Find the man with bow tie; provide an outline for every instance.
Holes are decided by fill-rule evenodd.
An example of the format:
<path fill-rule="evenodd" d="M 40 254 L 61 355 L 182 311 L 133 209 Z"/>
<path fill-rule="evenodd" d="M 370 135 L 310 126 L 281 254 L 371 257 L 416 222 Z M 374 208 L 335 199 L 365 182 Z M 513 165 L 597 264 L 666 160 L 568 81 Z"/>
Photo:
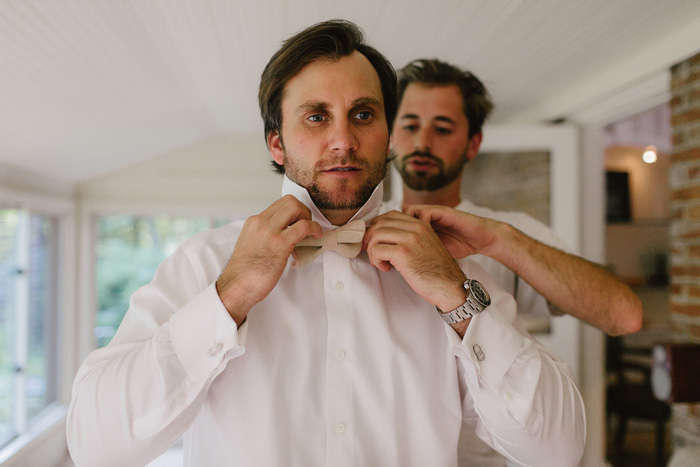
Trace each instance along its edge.
<path fill-rule="evenodd" d="M 160 266 L 152 282 L 133 294 L 129 310 L 111 344 L 90 354 L 77 375 L 68 420 L 69 449 L 77 465 L 145 465 L 184 435 L 185 465 L 411 466 L 456 465 L 458 447 L 478 437 L 512 461 L 530 465 L 576 465 L 581 458 L 585 436 L 584 407 L 568 366 L 530 337 L 516 317 L 515 302 L 481 268 L 467 260 L 455 261 L 427 222 L 395 211 L 379 216 L 390 131 L 396 108 L 396 78 L 392 67 L 380 53 L 363 42 L 362 32 L 352 23 L 337 20 L 316 24 L 286 41 L 262 73 L 259 97 L 267 144 L 275 165 L 285 173 L 281 198 L 258 215 L 193 237 Z M 479 464 L 481 454 L 475 444 L 470 463 Z"/>

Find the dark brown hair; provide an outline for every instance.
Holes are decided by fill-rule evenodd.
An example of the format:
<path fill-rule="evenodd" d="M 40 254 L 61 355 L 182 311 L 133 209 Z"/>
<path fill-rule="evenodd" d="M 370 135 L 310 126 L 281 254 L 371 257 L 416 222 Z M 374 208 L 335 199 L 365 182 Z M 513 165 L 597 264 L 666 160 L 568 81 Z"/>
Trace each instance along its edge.
<path fill-rule="evenodd" d="M 298 33 L 285 41 L 282 46 L 272 57 L 266 66 L 261 76 L 258 98 L 266 138 L 271 131 L 281 131 L 282 119 L 281 107 L 284 89 L 288 81 L 298 74 L 306 65 L 320 59 L 337 59 L 348 56 L 357 51 L 367 58 L 377 73 L 380 81 L 384 103 L 384 109 L 389 131 L 391 131 L 397 108 L 396 74 L 392 65 L 382 54 L 372 47 L 364 43 L 364 35 L 360 28 L 352 22 L 337 19 L 318 23 Z M 274 167 L 284 174 L 284 167 L 272 161 Z"/>
<path fill-rule="evenodd" d="M 444 86 L 449 85 L 456 85 L 460 90 L 463 100 L 463 111 L 468 120 L 470 138 L 476 134 L 480 133 L 484 122 L 494 107 L 491 97 L 482 82 L 469 71 L 464 71 L 453 65 L 434 59 L 418 59 L 411 62 L 399 71 L 398 92 L 398 100 L 399 106 L 408 84 L 415 83 Z"/>

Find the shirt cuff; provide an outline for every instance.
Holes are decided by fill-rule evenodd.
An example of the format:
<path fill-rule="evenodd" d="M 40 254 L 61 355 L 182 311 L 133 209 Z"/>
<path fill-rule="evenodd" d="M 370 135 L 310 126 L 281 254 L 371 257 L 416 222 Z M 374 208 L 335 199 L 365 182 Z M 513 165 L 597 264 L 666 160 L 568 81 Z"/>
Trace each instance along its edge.
<path fill-rule="evenodd" d="M 205 378 L 216 370 L 221 364 L 224 358 L 229 359 L 239 356 L 244 353 L 238 328 L 221 301 L 214 283 L 201 292 L 169 318 L 170 333 L 174 350 L 187 374 L 192 381 L 197 381 Z"/>
<path fill-rule="evenodd" d="M 455 355 L 463 357 L 472 362 L 478 373 L 486 384 L 493 389 L 497 387 L 501 380 L 513 363 L 518 354 L 522 344 L 523 337 L 502 314 L 497 305 L 492 304 L 485 310 L 472 318 L 463 339 L 459 338 L 458 334 L 450 326 L 446 324 L 449 342 Z"/>

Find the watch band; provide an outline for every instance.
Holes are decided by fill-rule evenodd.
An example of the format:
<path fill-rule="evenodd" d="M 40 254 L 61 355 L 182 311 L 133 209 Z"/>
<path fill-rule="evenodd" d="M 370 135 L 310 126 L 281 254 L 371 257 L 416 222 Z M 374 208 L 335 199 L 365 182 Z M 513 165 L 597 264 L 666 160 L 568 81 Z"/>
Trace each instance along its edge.
<path fill-rule="evenodd" d="M 470 318 L 474 315 L 480 313 L 491 304 L 490 296 L 481 283 L 473 279 L 468 279 L 464 282 L 463 286 L 467 292 L 467 297 L 465 303 L 450 312 L 443 312 L 439 307 L 435 307 L 438 312 L 444 321 L 449 324 L 455 324 Z"/>

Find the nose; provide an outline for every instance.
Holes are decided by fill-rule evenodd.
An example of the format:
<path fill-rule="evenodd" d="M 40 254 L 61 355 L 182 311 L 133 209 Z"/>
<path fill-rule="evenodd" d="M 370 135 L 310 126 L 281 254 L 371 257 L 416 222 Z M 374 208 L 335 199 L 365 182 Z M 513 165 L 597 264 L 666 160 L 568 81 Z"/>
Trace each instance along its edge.
<path fill-rule="evenodd" d="M 353 124 L 347 120 L 341 120 L 334 122 L 330 139 L 330 147 L 331 151 L 342 154 L 357 151 L 359 144 L 359 140 L 356 134 L 356 130 Z"/>
<path fill-rule="evenodd" d="M 432 139 L 428 128 L 424 127 L 415 133 L 414 140 L 414 149 L 423 152 L 429 152 L 432 144 Z"/>

